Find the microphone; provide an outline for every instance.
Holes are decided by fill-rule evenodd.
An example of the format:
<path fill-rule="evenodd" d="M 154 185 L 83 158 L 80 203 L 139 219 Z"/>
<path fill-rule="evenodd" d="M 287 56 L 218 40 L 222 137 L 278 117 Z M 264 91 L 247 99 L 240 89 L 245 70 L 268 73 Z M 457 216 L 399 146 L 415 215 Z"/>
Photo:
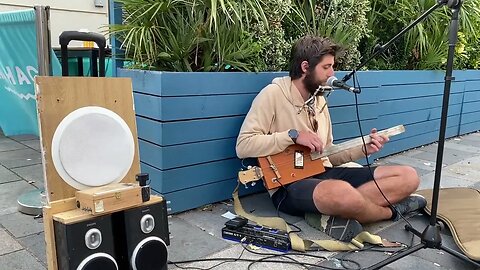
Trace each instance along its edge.
<path fill-rule="evenodd" d="M 358 89 L 348 85 L 344 82 L 340 80 L 333 76 L 332 76 L 328 78 L 326 83 L 328 86 L 340 88 L 346 90 L 350 92 L 356 93 L 360 93 L 361 91 Z"/>

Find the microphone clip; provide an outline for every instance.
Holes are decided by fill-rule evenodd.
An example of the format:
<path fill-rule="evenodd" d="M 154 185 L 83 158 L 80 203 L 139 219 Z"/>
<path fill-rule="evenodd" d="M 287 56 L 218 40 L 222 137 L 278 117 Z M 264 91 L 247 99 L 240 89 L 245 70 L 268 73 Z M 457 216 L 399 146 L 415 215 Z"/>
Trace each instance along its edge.
<path fill-rule="evenodd" d="M 319 85 L 319 86 L 315 91 L 312 96 L 321 96 L 325 94 L 325 93 L 329 94 L 334 91 L 333 87 L 329 86 L 327 86 Z"/>

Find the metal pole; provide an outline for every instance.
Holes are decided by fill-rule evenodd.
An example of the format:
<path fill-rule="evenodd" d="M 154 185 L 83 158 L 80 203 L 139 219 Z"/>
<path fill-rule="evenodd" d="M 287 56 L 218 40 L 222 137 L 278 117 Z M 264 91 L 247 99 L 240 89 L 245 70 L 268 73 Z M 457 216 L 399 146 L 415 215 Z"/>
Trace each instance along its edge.
<path fill-rule="evenodd" d="M 36 21 L 37 50 L 38 66 L 38 71 L 40 76 L 49 76 L 53 75 L 52 73 L 51 60 L 51 54 L 50 31 L 50 25 L 49 14 L 50 8 L 43 6 L 34 6 Z"/>

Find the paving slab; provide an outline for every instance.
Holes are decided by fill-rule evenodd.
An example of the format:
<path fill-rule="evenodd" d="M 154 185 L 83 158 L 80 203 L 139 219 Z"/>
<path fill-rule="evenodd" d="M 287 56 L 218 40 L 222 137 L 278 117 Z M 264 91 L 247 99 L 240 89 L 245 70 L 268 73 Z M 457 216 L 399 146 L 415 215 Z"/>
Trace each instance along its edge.
<path fill-rule="evenodd" d="M 224 249 L 232 245 L 226 240 L 220 239 L 211 235 L 197 227 L 192 225 L 177 217 L 173 217 L 169 219 L 170 242 L 170 246 L 168 246 L 168 254 L 169 260 L 175 261 L 195 259 L 203 258 L 214 253 Z"/>
<path fill-rule="evenodd" d="M 448 149 L 448 151 L 444 151 L 442 161 L 442 163 L 448 165 L 456 163 L 463 158 L 472 156 L 471 155 L 471 153 L 463 151 L 451 149 Z M 410 156 L 416 158 L 430 162 L 436 162 L 436 158 L 437 154 L 432 152 L 422 151 L 423 152 Z"/>
<path fill-rule="evenodd" d="M 471 133 L 467 135 L 460 136 L 461 140 L 464 141 L 469 141 L 471 144 L 476 145 L 474 144 L 479 145 L 480 143 L 480 133 L 478 132 L 474 133 Z"/>
<path fill-rule="evenodd" d="M 45 265 L 47 265 L 46 252 L 45 241 L 45 237 L 44 232 L 32 235 L 20 238 L 18 238 L 18 242 L 28 251 L 35 256 L 37 260 L 38 260 Z"/>
<path fill-rule="evenodd" d="M 3 152 L 16 150 L 28 148 L 25 145 L 20 143 L 13 140 L 1 140 L 0 143 L 0 154 Z"/>
<path fill-rule="evenodd" d="M 43 226 L 43 220 L 40 218 L 34 218 L 34 216 L 26 215 L 18 212 L 11 214 L 2 216 L 1 223 L 3 227 L 7 230 L 14 236 L 18 238 L 34 234 L 39 234 L 37 233 L 43 232 L 44 227 Z"/>
<path fill-rule="evenodd" d="M 380 165 L 405 165 L 410 166 L 416 169 L 417 173 L 419 176 L 427 174 L 433 172 L 435 169 L 435 163 L 425 161 L 420 159 L 407 156 L 399 155 L 394 155 L 380 160 L 378 163 Z"/>
<path fill-rule="evenodd" d="M 39 152 L 41 151 L 41 148 L 39 139 L 34 139 L 36 140 L 32 140 L 22 141 L 21 143 Z"/>
<path fill-rule="evenodd" d="M 229 219 L 221 216 L 227 212 L 234 213 L 233 208 L 232 202 L 226 201 L 221 203 L 208 205 L 204 207 L 197 209 L 181 213 L 174 216 L 181 219 L 193 226 L 195 226 L 212 236 L 222 239 L 221 230 Z"/>
<path fill-rule="evenodd" d="M 31 184 L 38 188 L 43 188 L 44 186 L 43 172 L 43 168 L 42 164 L 36 164 L 34 165 L 27 166 L 11 169 L 11 170 Z"/>
<path fill-rule="evenodd" d="M 447 167 L 443 171 L 450 175 L 454 175 L 455 177 L 467 180 L 474 182 L 478 182 L 480 179 L 480 156 L 475 156 L 473 157 L 464 159 L 458 162 Z"/>
<path fill-rule="evenodd" d="M 41 155 L 39 152 L 29 148 L 19 150 L 3 152 L 0 153 L 0 164 L 9 169 L 37 164 L 42 164 Z"/>
<path fill-rule="evenodd" d="M 442 188 L 455 187 L 466 187 L 475 184 L 475 181 L 470 181 L 472 180 L 465 179 L 458 177 L 458 175 L 448 172 L 448 170 L 442 170 L 441 176 L 440 179 L 440 187 Z M 421 181 L 418 190 L 424 189 L 433 189 L 435 176 L 435 172 L 429 174 L 421 176 Z"/>
<path fill-rule="evenodd" d="M 19 135 L 9 136 L 9 138 L 10 138 L 17 141 L 22 141 L 35 140 L 40 138 L 36 135 L 30 134 L 22 134 L 24 135 Z"/>
<path fill-rule="evenodd" d="M 436 143 L 432 143 L 427 145 L 421 146 L 418 148 L 417 149 L 422 151 L 432 153 L 436 155 L 438 148 L 438 143 L 434 142 Z"/>
<path fill-rule="evenodd" d="M 9 253 L 23 249 L 23 247 L 15 240 L 13 236 L 12 236 L 4 229 L 0 229 L 0 243 L 2 243 L 0 246 L 0 256 Z"/>
<path fill-rule="evenodd" d="M 0 270 L 46 270 L 46 267 L 39 262 L 35 257 L 25 250 L 22 250 L 14 252 L 1 256 L 0 257 Z"/>
<path fill-rule="evenodd" d="M 30 185 L 25 181 L 18 181 L 14 182 L 0 184 L 0 221 L 3 221 L 3 215 L 9 214 L 17 212 L 17 200 L 20 195 L 26 192 L 36 189 L 34 186 Z"/>
<path fill-rule="evenodd" d="M 446 150 L 449 149 L 455 149 L 474 154 L 480 154 L 480 144 L 471 144 L 471 141 L 465 141 L 464 144 L 460 143 L 461 139 L 451 139 L 453 140 L 446 141 L 444 145 Z"/>
<path fill-rule="evenodd" d="M 10 182 L 21 180 L 21 178 L 10 170 L 0 165 L 0 184 Z"/>

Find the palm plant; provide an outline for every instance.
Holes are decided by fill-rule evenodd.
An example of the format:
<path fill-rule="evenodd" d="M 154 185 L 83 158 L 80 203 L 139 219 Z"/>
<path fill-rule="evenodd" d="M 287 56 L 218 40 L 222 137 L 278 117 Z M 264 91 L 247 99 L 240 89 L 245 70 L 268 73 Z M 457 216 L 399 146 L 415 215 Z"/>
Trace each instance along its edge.
<path fill-rule="evenodd" d="M 443 68 L 446 61 L 448 32 L 450 21 L 450 12 L 446 6 L 436 10 L 426 18 L 423 22 L 418 24 L 405 34 L 402 42 L 396 44 L 379 60 L 370 65 L 371 68 L 387 69 L 391 68 L 402 69 L 421 69 L 428 68 L 439 69 Z M 424 0 L 420 1 L 414 0 L 371 0 L 372 4 L 372 10 L 368 13 L 369 27 L 372 31 L 370 38 L 365 41 L 363 49 L 368 56 L 369 50 L 375 44 L 388 41 L 395 34 L 399 32 L 419 16 L 437 3 L 437 0 Z M 477 29 L 480 25 L 480 0 L 465 0 L 461 9 L 460 16 L 460 30 L 468 36 L 467 40 L 471 41 L 478 40 L 480 33 Z M 392 62 L 399 64 L 391 66 Z"/>
<path fill-rule="evenodd" d="M 288 35 L 291 39 L 295 39 L 306 34 L 331 37 L 337 43 L 343 46 L 346 52 L 343 57 L 340 57 L 337 64 L 339 69 L 352 69 L 359 63 L 360 55 L 358 48 L 360 41 L 368 34 L 368 30 L 365 26 L 367 21 L 365 15 L 369 8 L 369 1 L 335 0 L 328 1 L 318 0 L 295 0 L 291 14 L 286 18 L 285 27 Z"/>
<path fill-rule="evenodd" d="M 122 41 L 122 47 L 125 51 L 126 58 L 131 62 L 132 67 L 136 68 L 181 71 L 214 71 L 223 70 L 230 65 L 240 70 L 254 70 L 254 65 L 245 64 L 247 59 L 257 56 L 259 50 L 251 36 L 247 31 L 248 26 L 243 22 L 247 19 L 253 18 L 257 21 L 267 21 L 261 5 L 261 0 L 140 0 L 117 0 L 123 7 L 123 25 L 110 25 L 110 32 Z"/>

